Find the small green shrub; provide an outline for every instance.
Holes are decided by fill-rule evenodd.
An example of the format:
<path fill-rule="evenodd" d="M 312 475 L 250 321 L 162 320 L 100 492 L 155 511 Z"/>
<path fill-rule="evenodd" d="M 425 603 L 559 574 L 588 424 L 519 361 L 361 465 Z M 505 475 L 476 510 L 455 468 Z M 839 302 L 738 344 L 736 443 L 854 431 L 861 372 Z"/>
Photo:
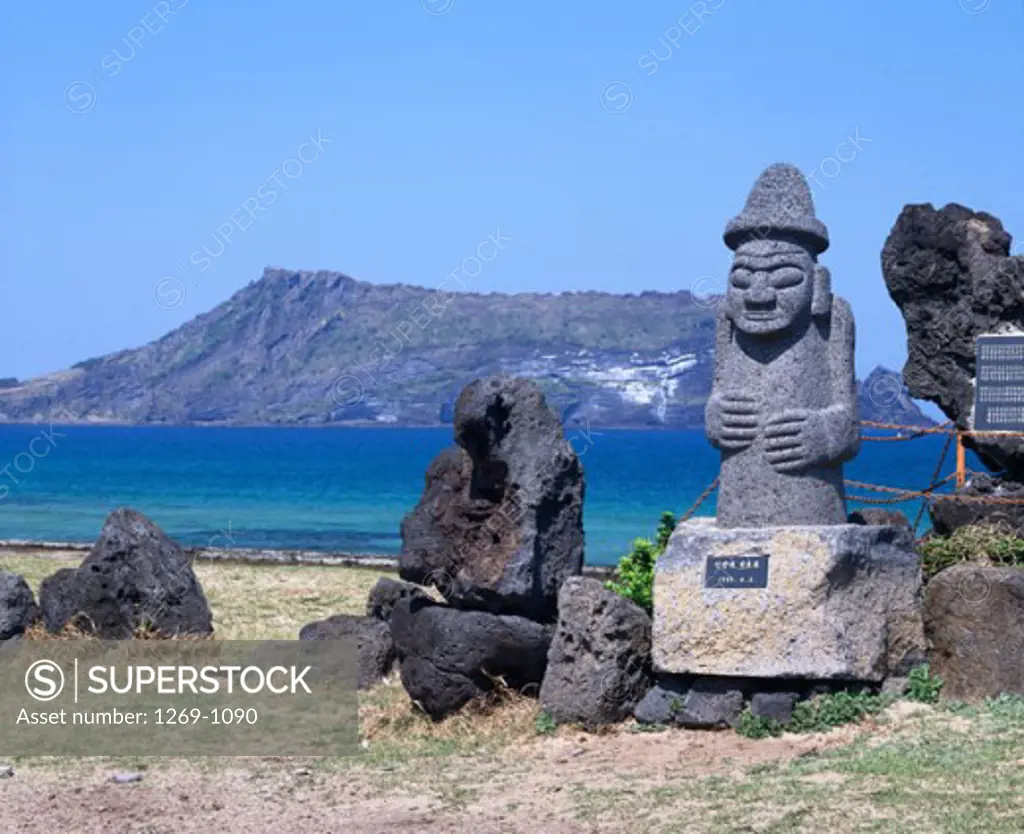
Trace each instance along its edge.
<path fill-rule="evenodd" d="M 632 601 L 650 614 L 652 610 L 652 602 L 654 571 L 657 558 L 665 549 L 676 524 L 675 515 L 670 512 L 662 512 L 654 542 L 645 538 L 638 538 L 633 541 L 631 552 L 622 558 L 618 564 L 614 578 L 606 583 L 607 588 Z"/>
<path fill-rule="evenodd" d="M 825 732 L 835 727 L 858 722 L 869 716 L 881 711 L 893 702 L 893 697 L 863 692 L 841 691 L 818 696 L 800 703 L 795 707 L 792 720 L 787 729 L 791 732 L 798 733 Z"/>
<path fill-rule="evenodd" d="M 917 548 L 922 558 L 922 571 L 925 582 L 929 581 L 940 572 L 961 562 L 970 562 L 984 565 L 1018 567 L 1024 568 L 1024 538 L 1018 537 L 1010 526 L 1005 524 L 983 524 L 959 528 L 949 536 L 936 536 L 918 543 Z"/>
<path fill-rule="evenodd" d="M 663 552 L 667 547 L 670 538 L 677 524 L 676 516 L 672 512 L 664 511 L 660 518 L 656 534 L 655 544 L 659 554 Z"/>
<path fill-rule="evenodd" d="M 893 697 L 863 692 L 840 691 L 835 693 L 823 694 L 797 704 L 793 712 L 791 722 L 785 726 L 771 718 L 754 716 L 748 708 L 742 713 L 736 728 L 738 733 L 751 739 L 760 739 L 780 736 L 783 732 L 800 733 L 826 732 L 836 727 L 861 721 L 866 717 L 880 712 L 894 701 Z"/>
<path fill-rule="evenodd" d="M 928 663 L 916 667 L 909 673 L 906 697 L 911 700 L 927 704 L 934 704 L 938 703 L 940 695 L 944 682 L 941 677 L 931 675 Z"/>
<path fill-rule="evenodd" d="M 535 730 L 538 735 L 550 735 L 554 734 L 557 728 L 557 724 L 549 712 L 545 711 L 541 711 L 536 717 L 535 722 Z"/>
<path fill-rule="evenodd" d="M 745 737 L 753 739 L 761 739 L 781 736 L 786 728 L 779 722 L 771 718 L 753 715 L 748 707 L 741 715 L 736 728 L 737 733 Z"/>

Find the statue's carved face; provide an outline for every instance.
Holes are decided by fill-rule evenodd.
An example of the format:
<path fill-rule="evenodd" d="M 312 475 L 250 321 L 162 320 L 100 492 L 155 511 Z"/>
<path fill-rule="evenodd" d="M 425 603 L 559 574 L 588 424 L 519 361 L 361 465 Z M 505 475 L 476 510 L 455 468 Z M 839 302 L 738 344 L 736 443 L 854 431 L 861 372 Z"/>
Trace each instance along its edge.
<path fill-rule="evenodd" d="M 791 242 L 774 240 L 752 240 L 739 245 L 735 254 L 726 295 L 726 314 L 742 332 L 757 335 L 778 335 L 787 331 L 803 317 L 810 315 L 814 288 L 815 260 L 805 248 Z"/>

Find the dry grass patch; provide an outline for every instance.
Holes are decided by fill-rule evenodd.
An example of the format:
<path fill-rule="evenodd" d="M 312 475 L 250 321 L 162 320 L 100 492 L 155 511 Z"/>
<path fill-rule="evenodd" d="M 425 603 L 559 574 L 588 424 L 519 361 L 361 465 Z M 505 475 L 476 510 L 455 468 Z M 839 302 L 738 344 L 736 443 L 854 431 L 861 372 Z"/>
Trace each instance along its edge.
<path fill-rule="evenodd" d="M 285 566 L 230 564 L 211 562 L 197 562 L 194 567 L 214 614 L 215 633 L 222 639 L 297 639 L 301 626 L 339 613 L 364 614 L 369 591 L 386 572 L 371 569 L 313 566 Z"/>
<path fill-rule="evenodd" d="M 537 737 L 536 722 L 539 711 L 537 700 L 500 685 L 486 697 L 470 703 L 456 714 L 438 722 L 433 721 L 407 695 L 401 685 L 398 675 L 394 674 L 386 681 L 366 693 L 360 700 L 360 734 L 368 763 L 389 762 L 410 762 L 421 756 L 456 754 L 466 755 L 484 750 L 497 751 L 513 743 L 526 741 Z"/>
<path fill-rule="evenodd" d="M 294 640 L 303 625 L 340 613 L 363 614 L 370 589 L 386 572 L 374 569 L 289 565 L 260 565 L 199 561 L 193 565 L 213 612 L 216 637 L 221 639 L 252 640 Z M 83 553 L 69 552 L 28 554 L 8 551 L 0 553 L 0 568 L 23 575 L 37 596 L 43 579 L 64 567 L 77 567 L 85 557 Z"/>

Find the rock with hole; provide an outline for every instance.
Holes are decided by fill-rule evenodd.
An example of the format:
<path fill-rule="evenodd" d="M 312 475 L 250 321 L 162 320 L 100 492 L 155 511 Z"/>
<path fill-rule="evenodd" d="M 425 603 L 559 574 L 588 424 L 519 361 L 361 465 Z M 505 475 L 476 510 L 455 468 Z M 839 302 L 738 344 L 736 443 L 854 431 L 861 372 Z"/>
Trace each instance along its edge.
<path fill-rule="evenodd" d="M 419 504 L 402 522 L 401 578 L 437 587 L 453 606 L 528 617 L 542 622 L 555 620 L 558 590 L 566 579 L 582 572 L 584 474 L 579 459 L 565 437 L 560 422 L 536 383 L 523 379 L 492 377 L 471 382 L 461 393 L 455 406 L 455 446 L 441 453 L 428 468 L 425 488 Z"/>
<path fill-rule="evenodd" d="M 961 429 L 971 429 L 975 394 L 976 340 L 979 335 L 1024 333 L 1024 256 L 1010 256 L 1011 237 L 997 217 L 952 203 L 937 211 L 931 204 L 905 205 L 887 239 L 882 252 L 882 269 L 888 292 L 902 313 L 906 325 L 908 358 L 902 374 L 911 396 L 932 401 Z M 1004 471 L 1009 481 L 1024 482 L 1024 437 L 964 435 L 964 444 L 976 451 L 988 468 Z"/>

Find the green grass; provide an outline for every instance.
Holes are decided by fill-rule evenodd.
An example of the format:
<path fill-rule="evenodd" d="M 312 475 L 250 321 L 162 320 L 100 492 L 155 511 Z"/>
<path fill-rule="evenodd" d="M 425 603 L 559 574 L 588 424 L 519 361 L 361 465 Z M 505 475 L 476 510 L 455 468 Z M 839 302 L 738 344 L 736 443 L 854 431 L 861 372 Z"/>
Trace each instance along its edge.
<path fill-rule="evenodd" d="M 654 787 L 635 795 L 623 794 L 621 787 L 598 788 L 581 785 L 571 787 L 578 820 L 614 822 L 624 830 L 671 832 L 894 832 L 902 834 L 1006 834 L 1024 829 L 1024 699 L 1006 697 L 975 708 L 923 708 L 919 716 L 890 722 L 899 724 L 888 734 L 884 724 L 843 747 L 785 763 L 762 763 L 729 777 L 715 776 Z"/>

